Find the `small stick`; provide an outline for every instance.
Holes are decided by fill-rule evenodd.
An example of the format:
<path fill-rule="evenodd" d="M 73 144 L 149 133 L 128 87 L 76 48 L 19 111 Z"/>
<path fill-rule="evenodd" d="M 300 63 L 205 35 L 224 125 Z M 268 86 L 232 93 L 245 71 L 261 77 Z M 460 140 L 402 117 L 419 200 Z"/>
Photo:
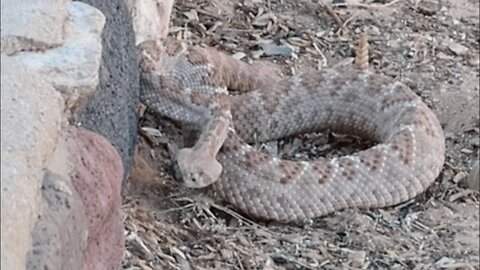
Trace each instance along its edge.
<path fill-rule="evenodd" d="M 324 2 L 323 5 L 325 8 L 328 14 L 333 17 L 342 33 L 342 35 L 344 35 L 348 34 L 348 29 L 344 24 L 344 23 L 335 12 L 332 8 L 330 4 Z"/>
<path fill-rule="evenodd" d="M 340 5 L 344 6 L 349 7 L 370 8 L 379 9 L 388 7 L 393 5 L 404 0 L 394 0 L 390 2 L 385 4 L 370 4 L 352 3 L 343 3 Z"/>
<path fill-rule="evenodd" d="M 346 33 L 348 33 L 348 30 L 347 26 L 356 16 L 356 14 L 353 14 L 353 15 L 346 20 L 345 20 L 343 24 L 337 32 L 336 34 L 337 34 L 342 31 L 347 31 Z M 343 32 L 342 34 L 344 34 Z"/>

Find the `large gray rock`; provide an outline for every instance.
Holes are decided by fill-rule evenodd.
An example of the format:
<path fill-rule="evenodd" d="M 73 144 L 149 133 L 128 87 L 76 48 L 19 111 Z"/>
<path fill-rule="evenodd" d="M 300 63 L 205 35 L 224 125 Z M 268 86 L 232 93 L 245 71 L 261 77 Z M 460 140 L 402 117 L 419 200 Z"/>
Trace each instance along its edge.
<path fill-rule="evenodd" d="M 52 200 L 43 203 L 41 189 L 45 170 L 55 151 L 60 137 L 60 130 L 67 124 L 66 120 L 70 115 L 64 111 L 71 109 L 94 90 L 98 80 L 98 71 L 101 48 L 99 36 L 104 24 L 104 18 L 99 11 L 83 3 L 58 1 L 45 3 L 38 1 L 16 1 L 14 6 L 11 1 L 2 2 L 1 113 L 1 152 L 1 236 L 1 269 L 25 269 L 27 253 L 35 243 L 31 240 L 35 232 L 34 225 L 44 213 L 44 203 L 51 204 Z M 59 220 L 61 213 L 49 221 Z M 23 20 L 29 17 L 33 22 Z"/>
<path fill-rule="evenodd" d="M 81 107 L 96 89 L 99 81 L 99 77 L 98 72 L 102 53 L 101 36 L 105 23 L 105 19 L 102 13 L 98 10 L 88 5 L 77 2 L 67 3 L 68 19 L 64 28 L 65 36 L 62 45 L 45 51 L 41 53 L 33 52 L 15 54 L 18 60 L 37 70 L 46 77 L 50 78 L 56 90 L 61 93 L 65 101 L 65 109 L 68 113 L 64 116 L 71 118 L 77 108 Z"/>
<path fill-rule="evenodd" d="M 1 35 L 2 39 L 1 46 L 1 52 L 10 54 L 14 52 L 26 49 L 30 51 L 37 50 L 43 50 L 60 45 L 63 41 L 63 28 L 59 26 L 64 25 L 67 15 L 66 6 L 67 0 L 56 0 L 52 1 L 34 0 L 1 0 Z"/>
<path fill-rule="evenodd" d="M 106 137 L 119 151 L 126 173 L 130 168 L 136 141 L 138 116 L 137 110 L 139 102 L 139 76 L 134 36 L 131 20 L 124 1 L 120 0 L 102 1 L 82 0 L 103 12 L 106 18 L 106 24 L 102 36 L 103 51 L 99 75 L 100 80 L 97 89 L 88 101 L 86 106 L 80 111 L 78 121 L 83 127 L 96 132 Z"/>
<path fill-rule="evenodd" d="M 1 56 L 1 124 L 2 128 L 1 137 L 1 237 L 1 269 L 23 269 L 19 266 L 25 266 L 25 256 L 31 244 L 30 232 L 40 209 L 40 188 L 45 164 L 52 154 L 57 140 L 61 124 L 63 102 L 59 94 L 53 87 L 49 80 L 14 58 Z"/>
<path fill-rule="evenodd" d="M 84 3 L 55 0 L 47 3 L 37 0 L 7 1 L 2 2 L 1 65 L 1 122 L 2 126 L 1 141 L 2 154 L 1 173 L 2 177 L 1 202 L 2 237 L 1 269 L 118 269 L 123 255 L 123 227 L 121 215 L 121 197 L 120 192 L 124 175 L 123 164 L 129 169 L 137 133 L 138 75 L 134 38 L 129 16 L 123 1 L 99 1 L 90 3 L 104 12 L 106 17 L 98 10 Z M 96 133 L 69 124 L 81 125 L 104 135 L 107 139 Z"/>

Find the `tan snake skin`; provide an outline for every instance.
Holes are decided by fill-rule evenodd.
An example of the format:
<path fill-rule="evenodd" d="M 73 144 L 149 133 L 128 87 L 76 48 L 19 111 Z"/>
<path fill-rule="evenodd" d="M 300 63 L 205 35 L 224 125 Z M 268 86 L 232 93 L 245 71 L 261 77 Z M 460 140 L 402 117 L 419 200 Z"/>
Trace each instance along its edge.
<path fill-rule="evenodd" d="M 179 121 L 200 132 L 194 147 L 181 149 L 176 156 L 178 170 L 186 186 L 199 188 L 211 185 L 218 194 L 231 204 L 254 217 L 285 222 L 299 222 L 346 208 L 367 208 L 391 206 L 406 201 L 423 192 L 438 176 L 444 163 L 445 145 L 443 132 L 435 115 L 417 95 L 401 83 L 371 72 L 352 69 L 328 70 L 312 74 L 301 74 L 276 82 L 267 79 L 263 71 L 211 49 L 191 47 L 174 40 L 145 41 L 139 45 L 141 76 L 141 97 L 143 102 L 162 115 Z M 375 146 L 352 155 L 331 159 L 321 159 L 309 162 L 282 160 L 262 153 L 245 143 L 272 140 L 327 128 L 332 131 L 357 135 L 379 142 Z M 239 95 L 229 96 L 227 89 L 243 92 Z"/>

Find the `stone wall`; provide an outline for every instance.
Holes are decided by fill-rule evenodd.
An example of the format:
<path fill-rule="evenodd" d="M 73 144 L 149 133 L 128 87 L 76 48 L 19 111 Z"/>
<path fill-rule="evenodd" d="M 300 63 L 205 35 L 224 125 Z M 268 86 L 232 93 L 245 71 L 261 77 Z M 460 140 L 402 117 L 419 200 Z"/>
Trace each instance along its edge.
<path fill-rule="evenodd" d="M 165 36 L 168 29 L 168 21 L 173 1 L 134 1 L 77 1 L 59 0 L 50 1 L 28 0 L 22 1 L 4 0 L 1 11 L 1 152 L 1 269 L 118 269 L 124 252 L 121 200 L 122 183 L 129 170 L 137 136 L 138 74 L 135 45 L 146 39 Z"/>

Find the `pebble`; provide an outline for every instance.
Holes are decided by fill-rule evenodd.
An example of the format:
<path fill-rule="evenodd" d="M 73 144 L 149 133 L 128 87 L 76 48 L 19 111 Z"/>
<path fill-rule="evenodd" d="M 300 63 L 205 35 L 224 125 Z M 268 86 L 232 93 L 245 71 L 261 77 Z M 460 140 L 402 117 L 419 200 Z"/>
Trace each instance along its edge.
<path fill-rule="evenodd" d="M 436 57 L 439 59 L 446 60 L 452 60 L 454 57 L 450 55 L 448 55 L 442 52 L 438 52 L 440 53 L 437 53 Z"/>
<path fill-rule="evenodd" d="M 457 173 L 453 178 L 452 180 L 454 183 L 458 183 L 463 181 L 463 180 L 467 178 L 468 174 L 468 173 L 462 171 L 462 172 Z"/>
<path fill-rule="evenodd" d="M 233 53 L 232 57 L 238 60 L 240 60 L 246 56 L 246 54 L 242 52 L 238 52 L 234 54 Z"/>
<path fill-rule="evenodd" d="M 436 14 L 439 11 L 440 7 L 438 3 L 431 1 L 421 1 L 419 5 L 418 4 L 417 12 L 418 12 L 426 16 L 432 16 Z"/>
<path fill-rule="evenodd" d="M 362 266 L 364 266 L 366 259 L 367 255 L 366 251 L 360 250 L 362 251 L 351 251 L 348 256 L 352 264 L 352 267 L 355 268 L 362 268 Z"/>
<path fill-rule="evenodd" d="M 465 46 L 460 44 L 453 41 L 450 41 L 446 42 L 447 47 L 454 53 L 457 55 L 462 55 L 466 54 L 469 50 L 469 48 Z"/>
<path fill-rule="evenodd" d="M 271 44 L 262 43 L 260 46 L 263 50 L 263 54 L 267 56 L 284 56 L 291 57 L 294 52 L 293 48 L 292 48 L 288 46 Z"/>
<path fill-rule="evenodd" d="M 479 165 L 479 161 L 477 161 L 473 166 L 468 177 L 467 182 L 468 187 L 474 190 L 480 191 L 480 178 Z"/>
<path fill-rule="evenodd" d="M 480 65 L 480 58 L 477 56 L 473 56 L 475 57 L 471 57 L 467 59 L 468 64 L 472 66 L 476 66 Z"/>
<path fill-rule="evenodd" d="M 474 137 L 469 140 L 469 144 L 475 147 L 480 147 L 480 137 Z"/>
<path fill-rule="evenodd" d="M 464 148 L 460 150 L 461 153 L 468 154 L 472 154 L 474 151 L 470 149 Z"/>

